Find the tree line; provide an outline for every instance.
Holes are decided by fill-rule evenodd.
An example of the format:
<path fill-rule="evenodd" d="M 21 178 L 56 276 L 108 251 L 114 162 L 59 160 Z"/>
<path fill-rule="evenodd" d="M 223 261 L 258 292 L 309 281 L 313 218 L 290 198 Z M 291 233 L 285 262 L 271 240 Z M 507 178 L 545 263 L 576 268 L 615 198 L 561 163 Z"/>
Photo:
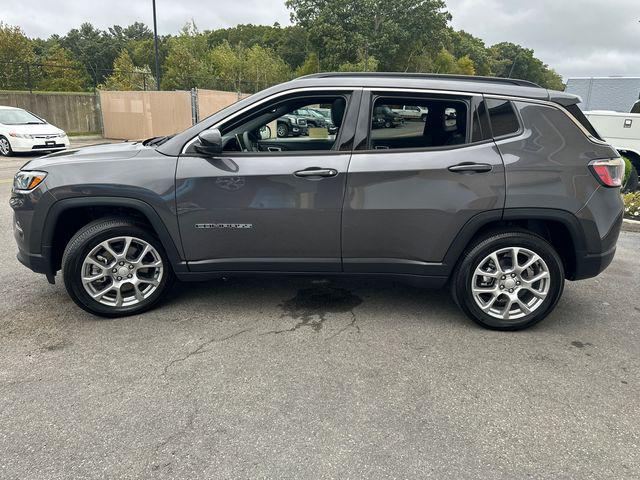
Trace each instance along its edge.
<path fill-rule="evenodd" d="M 187 23 L 177 35 L 163 35 L 159 37 L 161 89 L 206 88 L 252 92 L 298 76 L 323 71 L 387 71 L 448 73 L 519 78 L 535 82 L 546 88 L 563 89 L 562 77 L 535 56 L 533 50 L 508 42 L 488 46 L 480 39 L 467 32 L 454 30 L 443 0 L 285 0 L 293 22 L 290 26 L 248 24 L 213 30 L 200 30 L 194 21 Z M 46 39 L 28 38 L 19 27 L 0 23 L 0 89 L 22 89 L 26 87 L 48 91 L 85 91 L 97 88 L 120 90 L 156 89 L 153 32 L 143 23 L 137 22 L 125 27 L 115 25 L 103 31 L 87 22 L 61 36 L 53 35 Z"/>

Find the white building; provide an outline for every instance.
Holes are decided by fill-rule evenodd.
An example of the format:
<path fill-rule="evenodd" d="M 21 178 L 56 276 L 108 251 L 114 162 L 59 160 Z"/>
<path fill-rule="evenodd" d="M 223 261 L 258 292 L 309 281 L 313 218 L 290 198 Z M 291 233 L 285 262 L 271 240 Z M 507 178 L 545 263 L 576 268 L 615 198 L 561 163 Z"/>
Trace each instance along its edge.
<path fill-rule="evenodd" d="M 640 97 L 640 77 L 579 77 L 577 78 L 570 78 L 567 83 L 566 92 L 578 95 L 582 98 L 581 109 L 586 111 L 603 110 L 622 112 L 628 113 Z"/>

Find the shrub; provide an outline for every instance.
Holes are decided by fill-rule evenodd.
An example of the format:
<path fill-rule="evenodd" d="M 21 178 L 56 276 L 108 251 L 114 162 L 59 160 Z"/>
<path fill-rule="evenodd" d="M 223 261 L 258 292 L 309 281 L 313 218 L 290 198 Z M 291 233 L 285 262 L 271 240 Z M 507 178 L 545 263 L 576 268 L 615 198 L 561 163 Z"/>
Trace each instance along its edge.
<path fill-rule="evenodd" d="M 629 158 L 623 155 L 622 155 L 625 165 L 625 171 L 623 181 L 623 186 L 626 185 L 626 184 L 629 179 L 633 166 Z"/>
<path fill-rule="evenodd" d="M 640 220 L 640 192 L 635 192 L 633 193 L 628 193 L 623 196 L 625 208 L 625 217 Z"/>

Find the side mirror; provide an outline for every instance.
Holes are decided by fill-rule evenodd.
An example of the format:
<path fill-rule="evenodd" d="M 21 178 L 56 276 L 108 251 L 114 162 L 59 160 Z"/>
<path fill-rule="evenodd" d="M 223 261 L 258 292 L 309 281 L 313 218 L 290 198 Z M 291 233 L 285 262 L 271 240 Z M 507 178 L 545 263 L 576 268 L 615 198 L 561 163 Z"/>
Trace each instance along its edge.
<path fill-rule="evenodd" d="M 198 135 L 198 139 L 199 143 L 196 143 L 194 147 L 197 152 L 209 156 L 214 156 L 222 154 L 222 137 L 220 131 L 217 129 L 209 129 L 202 132 Z"/>

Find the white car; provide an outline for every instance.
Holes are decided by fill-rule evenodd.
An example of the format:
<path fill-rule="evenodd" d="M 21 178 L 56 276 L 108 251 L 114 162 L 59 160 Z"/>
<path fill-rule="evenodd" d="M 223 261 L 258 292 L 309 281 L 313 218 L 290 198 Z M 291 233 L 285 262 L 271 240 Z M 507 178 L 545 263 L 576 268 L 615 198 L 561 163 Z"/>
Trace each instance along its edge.
<path fill-rule="evenodd" d="M 392 109 L 393 112 L 408 120 L 420 120 L 425 121 L 427 117 L 428 113 L 428 108 L 420 106 L 409 106 L 405 105 L 400 108 L 396 108 Z"/>
<path fill-rule="evenodd" d="M 15 152 L 30 152 L 39 151 L 46 152 L 63 150 L 69 146 L 69 140 L 65 132 L 33 114 L 20 108 L 0 106 L 0 155 L 8 156 Z"/>

